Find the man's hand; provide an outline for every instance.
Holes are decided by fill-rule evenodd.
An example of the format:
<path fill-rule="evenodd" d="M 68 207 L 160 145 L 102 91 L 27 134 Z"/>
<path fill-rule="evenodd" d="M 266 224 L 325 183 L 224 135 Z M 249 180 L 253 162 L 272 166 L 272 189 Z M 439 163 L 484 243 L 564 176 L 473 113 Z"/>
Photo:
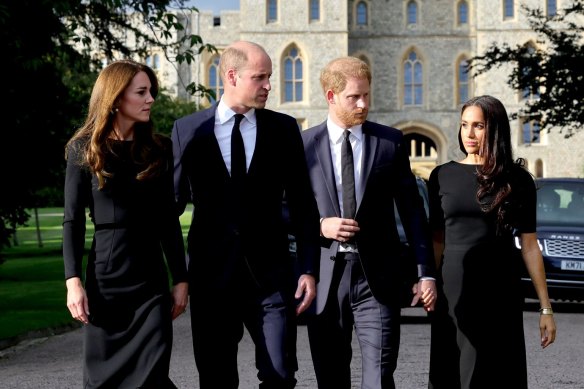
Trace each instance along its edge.
<path fill-rule="evenodd" d="M 185 312 L 188 302 L 188 282 L 178 282 L 172 289 L 172 297 L 173 301 L 172 312 L 172 320 L 176 319 L 180 315 Z"/>
<path fill-rule="evenodd" d="M 352 219 L 347 219 L 335 217 L 328 217 L 322 219 L 321 226 L 321 233 L 324 237 L 342 242 L 346 242 L 355 236 L 355 235 L 360 229 L 357 222 Z"/>
<path fill-rule="evenodd" d="M 298 299 L 303 298 L 296 308 L 296 314 L 298 315 L 306 310 L 310 305 L 316 296 L 316 284 L 314 276 L 306 274 L 300 276 L 298 282 L 298 286 L 295 294 L 295 298 Z"/>

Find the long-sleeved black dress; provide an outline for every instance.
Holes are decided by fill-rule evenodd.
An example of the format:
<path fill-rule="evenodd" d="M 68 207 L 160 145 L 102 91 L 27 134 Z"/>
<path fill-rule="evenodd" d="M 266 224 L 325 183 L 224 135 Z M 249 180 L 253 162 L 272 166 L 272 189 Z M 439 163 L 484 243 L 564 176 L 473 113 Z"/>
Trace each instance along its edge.
<path fill-rule="evenodd" d="M 511 175 L 512 191 L 506 201 L 506 219 L 512 228 L 497 228 L 495 212 L 487 213 L 482 211 L 476 197 L 478 186 L 476 172 L 477 166 L 453 162 L 449 162 L 434 169 L 429 180 L 430 220 L 432 230 L 444 230 L 445 241 L 442 263 L 439 273 L 439 295 L 433 315 L 430 366 L 430 389 L 469 389 L 505 387 L 516 389 L 527 388 L 526 352 L 523 326 L 522 297 L 520 285 L 521 258 L 513 253 L 514 238 L 513 233 L 524 233 L 535 232 L 536 197 L 534 181 L 527 171 L 515 166 Z"/>
<path fill-rule="evenodd" d="M 66 278 L 81 277 L 85 236 L 86 208 L 96 228 L 87 261 L 85 284 L 89 307 L 89 323 L 84 330 L 84 388 L 161 388 L 174 387 L 168 376 L 172 342 L 171 300 L 167 264 L 174 284 L 187 280 L 186 265 L 182 233 L 175 207 L 172 174 L 172 148 L 168 139 L 164 139 L 165 148 L 159 150 L 159 157 L 164 159 L 167 168 L 164 174 L 152 179 L 140 181 L 136 179 L 136 173 L 143 169 L 130 158 L 134 141 L 111 141 L 113 153 L 106 158 L 106 171 L 113 173 L 113 177 L 107 179 L 104 189 L 97 189 L 97 177 L 80 164 L 81 152 L 74 147 L 69 150 L 66 174 L 63 234 L 63 249 Z"/>

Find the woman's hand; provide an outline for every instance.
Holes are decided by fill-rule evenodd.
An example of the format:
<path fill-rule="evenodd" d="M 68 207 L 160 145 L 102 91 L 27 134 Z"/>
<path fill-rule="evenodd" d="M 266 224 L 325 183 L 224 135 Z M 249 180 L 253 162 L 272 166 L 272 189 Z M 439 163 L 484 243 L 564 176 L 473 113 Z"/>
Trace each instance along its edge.
<path fill-rule="evenodd" d="M 67 306 L 73 318 L 85 324 L 88 324 L 89 309 L 87 296 L 85 290 L 79 277 L 73 277 L 66 280 L 67 292 Z"/>
<path fill-rule="evenodd" d="M 555 341 L 556 335 L 556 328 L 555 321 L 553 315 L 547 314 L 541 314 L 540 317 L 539 323 L 541 339 L 541 347 L 545 348 L 550 345 Z"/>

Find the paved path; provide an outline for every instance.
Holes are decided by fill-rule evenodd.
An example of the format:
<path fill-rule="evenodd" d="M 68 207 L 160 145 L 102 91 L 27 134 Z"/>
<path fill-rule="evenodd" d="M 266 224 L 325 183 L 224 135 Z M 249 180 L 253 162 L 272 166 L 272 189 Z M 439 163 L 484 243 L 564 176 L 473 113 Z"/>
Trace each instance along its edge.
<path fill-rule="evenodd" d="M 63 334 L 27 342 L 0 352 L 0 389 L 76 389 L 81 387 L 81 368 L 82 334 L 80 329 Z M 582 311 L 555 314 L 561 332 L 555 345 L 543 351 L 538 344 L 537 311 L 524 312 L 527 346 L 530 389 L 584 389 L 584 371 L 581 366 L 584 355 L 584 315 Z M 423 310 L 416 308 L 406 308 L 404 312 L 404 322 L 402 326 L 401 347 L 397 370 L 395 376 L 397 387 L 401 389 L 422 389 L 427 387 L 430 334 L 430 329 Z M 175 339 L 171 364 L 171 378 L 180 389 L 198 388 L 197 374 L 192 353 L 189 313 L 174 321 Z M 306 326 L 298 326 L 298 388 L 317 389 L 308 346 Z M 250 338 L 246 335 L 240 345 L 239 361 L 241 389 L 258 388 L 253 356 L 253 348 Z M 356 342 L 354 342 L 353 376 L 353 389 L 359 388 L 360 378 L 360 358 Z M 504 320 L 493 318 L 493 331 L 504 330 Z M 500 389 L 512 389 L 504 387 L 504 380 Z M 504 345 L 500 347 L 504 353 Z"/>

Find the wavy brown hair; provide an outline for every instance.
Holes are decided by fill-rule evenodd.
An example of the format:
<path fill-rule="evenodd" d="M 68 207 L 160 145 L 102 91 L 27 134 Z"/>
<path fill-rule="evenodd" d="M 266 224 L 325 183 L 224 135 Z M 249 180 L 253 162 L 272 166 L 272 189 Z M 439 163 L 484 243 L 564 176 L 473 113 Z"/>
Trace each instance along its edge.
<path fill-rule="evenodd" d="M 82 157 L 80 163 L 88 167 L 91 172 L 97 175 L 99 183 L 99 190 L 103 188 L 107 177 L 111 177 L 112 173 L 105 170 L 106 155 L 115 155 L 110 139 L 116 139 L 113 123 L 117 107 L 122 96 L 138 72 L 145 72 L 151 83 L 151 88 L 150 92 L 153 98 L 157 97 L 159 87 L 157 77 L 151 68 L 143 64 L 130 60 L 120 60 L 110 64 L 101 71 L 94 85 L 89 104 L 88 113 L 84 123 L 75 133 L 66 146 L 66 156 L 71 149 L 75 149 Z M 158 176 L 165 168 L 160 153 L 163 147 L 160 136 L 155 134 L 152 119 L 147 122 L 135 124 L 134 133 L 134 141 L 132 147 L 132 157 L 136 163 L 144 168 L 135 176 L 139 180 L 145 180 Z"/>
<path fill-rule="evenodd" d="M 481 108 L 485 122 L 485 135 L 478 154 L 483 158 L 483 164 L 477 167 L 477 175 L 479 186 L 476 196 L 484 212 L 496 211 L 500 227 L 505 224 L 505 203 L 512 190 L 511 184 L 512 172 L 516 166 L 524 167 L 524 160 L 520 158 L 515 161 L 513 159 L 511 143 L 511 133 L 508 115 L 504 106 L 499 100 L 491 96 L 483 95 L 468 100 L 461 109 L 461 116 L 467 108 L 473 106 Z M 459 128 L 458 138 L 460 150 L 466 155 L 466 153 Z M 491 201 L 484 200 L 488 196 L 492 197 Z"/>

